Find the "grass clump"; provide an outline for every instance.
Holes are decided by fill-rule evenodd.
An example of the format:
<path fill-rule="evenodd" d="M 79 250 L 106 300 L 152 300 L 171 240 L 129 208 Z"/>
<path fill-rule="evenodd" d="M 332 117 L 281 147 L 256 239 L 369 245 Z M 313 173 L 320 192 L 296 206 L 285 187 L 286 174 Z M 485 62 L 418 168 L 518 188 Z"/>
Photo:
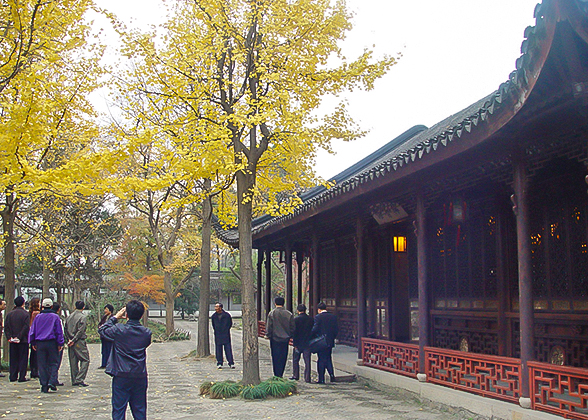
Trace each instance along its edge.
<path fill-rule="evenodd" d="M 259 400 L 267 398 L 267 394 L 265 386 L 261 384 L 257 385 L 249 385 L 242 388 L 241 395 L 245 400 Z"/>
<path fill-rule="evenodd" d="M 199 390 L 200 395 L 209 395 L 210 393 L 210 389 L 214 384 L 214 382 L 208 381 L 200 385 Z"/>
<path fill-rule="evenodd" d="M 232 398 L 237 396 L 241 393 L 242 385 L 233 381 L 228 380 L 224 381 L 215 383 L 210 387 L 209 394 L 212 399 L 217 399 Z"/>
<path fill-rule="evenodd" d="M 297 391 L 296 383 L 293 381 L 278 377 L 275 376 L 259 384 L 265 388 L 267 395 L 273 397 L 282 398 L 291 395 Z"/>
<path fill-rule="evenodd" d="M 239 395 L 246 400 L 261 400 L 268 397 L 283 398 L 291 395 L 297 392 L 296 382 L 278 377 L 273 377 L 256 385 L 250 385 L 244 386 L 240 383 L 228 380 L 220 382 L 205 382 L 200 385 L 200 395 L 208 395 L 213 399 L 219 399 L 232 398 Z"/>

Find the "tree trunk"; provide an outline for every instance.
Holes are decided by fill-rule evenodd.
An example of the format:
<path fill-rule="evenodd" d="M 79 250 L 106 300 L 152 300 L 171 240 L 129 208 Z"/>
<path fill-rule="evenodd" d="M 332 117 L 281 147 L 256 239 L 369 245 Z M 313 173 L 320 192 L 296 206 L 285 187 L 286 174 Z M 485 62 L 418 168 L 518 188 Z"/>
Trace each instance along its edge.
<path fill-rule="evenodd" d="M 211 249 L 211 239 L 212 209 L 210 195 L 202 202 L 202 212 L 203 216 L 202 233 L 201 262 L 200 294 L 199 301 L 198 336 L 197 349 L 196 353 L 197 357 L 206 357 L 210 355 L 209 321 L 208 316 L 209 311 L 210 289 L 210 271 Z M 205 179 L 205 188 L 209 191 L 211 180 Z"/>
<path fill-rule="evenodd" d="M 243 334 L 243 385 L 255 385 L 260 383 L 257 328 L 257 318 L 254 291 L 256 286 L 254 276 L 252 257 L 252 232 L 251 228 L 252 216 L 252 201 L 249 196 L 255 181 L 254 177 L 255 171 L 248 173 L 240 170 L 237 175 L 238 225 L 241 280 L 242 284 L 242 312 Z"/>
<path fill-rule="evenodd" d="M 169 336 L 173 333 L 175 329 L 173 316 L 175 304 L 174 299 L 175 298 L 173 290 L 172 279 L 171 273 L 166 271 L 164 274 L 165 305 L 166 309 L 166 335 Z"/>
<path fill-rule="evenodd" d="M 10 311 L 14 307 L 15 291 L 15 254 L 14 221 L 16 216 L 17 206 L 17 202 L 13 194 L 7 193 L 4 207 L 1 212 L 2 219 L 3 235 L 5 240 L 4 244 L 5 284 L 5 288 L 4 299 L 7 305 L 6 313 Z M 5 340 L 3 350 L 3 360 L 8 362 L 8 344 Z"/>
<path fill-rule="evenodd" d="M 42 293 L 43 298 L 51 296 L 49 291 L 50 285 L 50 281 L 49 258 L 49 253 L 47 248 L 43 248 L 42 255 L 43 274 Z"/>
<path fill-rule="evenodd" d="M 143 301 L 141 302 L 144 306 L 145 310 L 141 320 L 143 326 L 148 327 L 149 311 L 149 305 L 145 302 Z"/>

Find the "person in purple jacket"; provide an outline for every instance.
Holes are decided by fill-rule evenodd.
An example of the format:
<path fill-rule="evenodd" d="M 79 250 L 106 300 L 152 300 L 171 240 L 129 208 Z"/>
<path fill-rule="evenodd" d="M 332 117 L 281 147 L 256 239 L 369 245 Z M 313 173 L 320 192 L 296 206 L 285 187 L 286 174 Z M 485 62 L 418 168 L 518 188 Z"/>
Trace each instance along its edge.
<path fill-rule="evenodd" d="M 42 302 L 42 311 L 35 318 L 29 332 L 29 342 L 37 352 L 39 375 L 40 384 L 42 393 L 47 393 L 51 391 L 57 391 L 56 384 L 50 383 L 51 378 L 57 377 L 56 371 L 59 359 L 59 352 L 63 349 L 64 341 L 63 333 L 60 318 L 52 309 L 53 301 L 46 297 Z"/>

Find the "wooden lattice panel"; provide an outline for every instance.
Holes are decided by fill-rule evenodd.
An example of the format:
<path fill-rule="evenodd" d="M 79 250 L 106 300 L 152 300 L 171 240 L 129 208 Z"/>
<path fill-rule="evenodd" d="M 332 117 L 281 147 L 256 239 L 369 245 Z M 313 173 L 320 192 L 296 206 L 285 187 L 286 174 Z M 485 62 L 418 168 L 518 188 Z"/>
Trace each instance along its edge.
<path fill-rule="evenodd" d="M 419 355 L 419 350 L 418 345 L 394 342 L 382 340 L 362 338 L 362 357 L 364 365 L 382 370 L 388 371 L 407 376 L 416 378 L 419 367 L 418 361 Z"/>
<path fill-rule="evenodd" d="M 561 416 L 565 418 L 587 420 L 588 418 L 588 370 L 582 369 L 572 368 L 568 366 L 559 366 L 536 362 L 529 362 L 531 390 L 532 408 L 536 410 L 545 411 Z"/>
<path fill-rule="evenodd" d="M 353 311 L 338 311 L 338 322 L 339 332 L 337 337 L 339 341 L 343 344 L 347 344 L 353 346 L 358 346 L 357 331 L 357 314 L 355 310 Z"/>
<path fill-rule="evenodd" d="M 516 359 L 440 349 L 426 346 L 425 350 L 427 381 L 485 396 L 514 402 L 518 402 L 520 395 L 520 375 L 521 369 L 520 360 Z"/>

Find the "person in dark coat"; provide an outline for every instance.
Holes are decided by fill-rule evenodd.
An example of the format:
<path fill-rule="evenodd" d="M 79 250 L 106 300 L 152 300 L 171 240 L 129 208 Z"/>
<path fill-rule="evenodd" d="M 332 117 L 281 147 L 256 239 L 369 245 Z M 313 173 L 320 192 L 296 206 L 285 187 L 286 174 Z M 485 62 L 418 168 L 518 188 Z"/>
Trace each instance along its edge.
<path fill-rule="evenodd" d="M 10 382 L 25 382 L 29 380 L 26 376 L 28 362 L 29 350 L 28 338 L 30 326 L 30 315 L 24 308 L 25 299 L 20 295 L 14 299 L 15 308 L 6 315 L 4 326 L 4 332 L 9 345 L 9 378 Z"/>
<path fill-rule="evenodd" d="M 112 349 L 112 341 L 106 340 L 101 338 L 101 352 L 102 358 L 101 364 L 98 369 L 105 369 Z M 97 328 L 99 328 L 107 322 L 107 320 L 114 316 L 114 307 L 110 304 L 106 304 L 104 308 L 104 314 L 99 323 Z"/>
<path fill-rule="evenodd" d="M 99 329 L 100 337 L 113 342 L 112 352 L 107 364 L 105 372 L 113 377 L 112 384 L 112 420 L 124 420 L 128 404 L 130 406 L 134 420 L 145 420 L 147 408 L 147 389 L 148 383 L 146 361 L 146 349 L 151 343 L 152 333 L 150 329 L 142 326 L 140 321 L 145 311 L 143 303 L 137 300 L 131 300 Z M 127 324 L 119 324 L 118 319 L 128 318 Z"/>
<path fill-rule="evenodd" d="M 293 353 L 293 376 L 289 379 L 294 380 L 299 380 L 300 367 L 299 363 L 302 355 L 305 364 L 304 377 L 305 382 L 310 383 L 311 381 L 311 353 L 308 345 L 311 335 L 314 322 L 313 318 L 306 314 L 306 307 L 303 303 L 297 306 L 298 317 L 297 315 L 294 320 L 295 324 L 295 330 L 293 336 L 293 344 L 294 348 Z"/>
<path fill-rule="evenodd" d="M 284 308 L 285 300 L 282 296 L 274 298 L 275 308 L 268 314 L 266 324 L 266 336 L 270 341 L 270 347 L 274 376 L 278 377 L 282 377 L 287 363 L 289 342 L 295 331 L 295 325 L 293 313 Z"/>
<path fill-rule="evenodd" d="M 227 362 L 230 368 L 234 370 L 234 361 L 232 349 L 230 330 L 232 326 L 232 317 L 228 312 L 224 311 L 222 303 L 215 303 L 215 312 L 211 317 L 212 324 L 215 338 L 215 349 L 217 364 L 217 368 L 221 370 L 223 363 L 223 347 L 226 355 Z"/>
<path fill-rule="evenodd" d="M 50 379 L 49 383 L 53 384 L 56 386 L 64 386 L 64 383 L 59 381 L 58 376 L 62 361 L 63 357 L 63 353 L 64 351 L 62 347 L 58 355 L 57 369 L 54 371 L 54 375 Z M 63 332 L 63 324 L 60 316 L 61 306 L 59 302 L 54 302 L 51 310 L 60 317 L 60 321 L 62 330 Z"/>
<path fill-rule="evenodd" d="M 325 369 L 329 373 L 331 382 L 334 382 L 334 369 L 332 359 L 332 350 L 335 344 L 335 339 L 338 333 L 338 326 L 337 317 L 333 314 L 327 311 L 326 303 L 320 302 L 317 307 L 318 313 L 314 319 L 314 325 L 312 329 L 312 336 L 318 336 L 325 335 L 329 347 L 326 349 L 317 353 L 318 359 L 317 363 L 318 383 L 323 385 L 325 382 Z"/>

